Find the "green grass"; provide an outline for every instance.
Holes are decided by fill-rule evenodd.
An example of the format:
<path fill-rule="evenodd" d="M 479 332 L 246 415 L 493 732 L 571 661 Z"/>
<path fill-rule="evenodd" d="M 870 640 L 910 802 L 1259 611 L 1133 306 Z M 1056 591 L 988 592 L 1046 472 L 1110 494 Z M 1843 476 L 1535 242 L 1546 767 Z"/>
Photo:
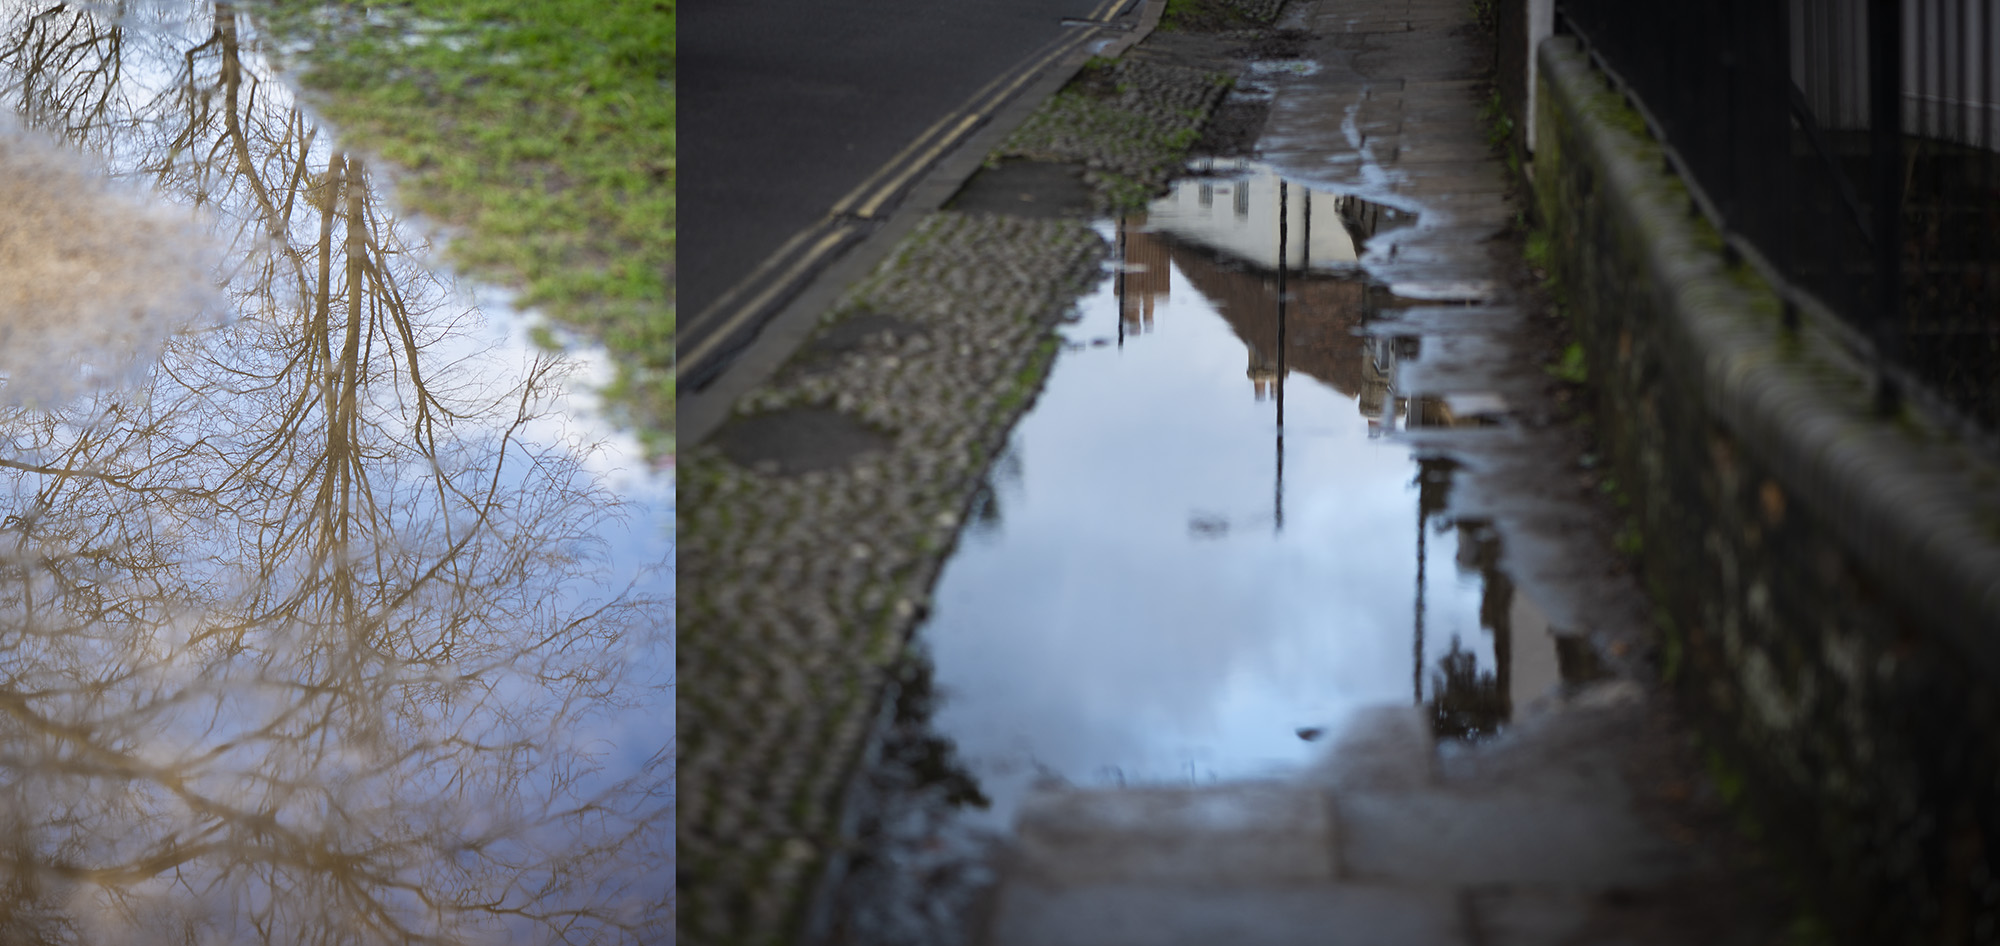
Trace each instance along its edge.
<path fill-rule="evenodd" d="M 354 144 L 405 168 L 401 200 L 456 229 L 450 252 L 455 265 L 522 290 L 522 301 L 604 342 L 621 365 L 613 400 L 657 453 L 672 450 L 675 214 L 675 0 L 413 0 L 365 7 L 350 0 L 268 0 L 256 8 L 279 36 L 312 44 L 297 63 L 320 111 Z"/>

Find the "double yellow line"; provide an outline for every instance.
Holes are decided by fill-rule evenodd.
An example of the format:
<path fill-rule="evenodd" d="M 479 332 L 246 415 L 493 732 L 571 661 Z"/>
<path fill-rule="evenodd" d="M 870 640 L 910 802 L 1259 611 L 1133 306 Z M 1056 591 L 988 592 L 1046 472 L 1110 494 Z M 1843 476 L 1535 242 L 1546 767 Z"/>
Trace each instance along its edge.
<path fill-rule="evenodd" d="M 963 105 L 937 121 L 836 203 L 825 216 L 792 237 L 686 325 L 701 335 L 691 349 L 679 352 L 678 374 L 682 377 L 697 377 L 736 332 L 776 301 L 788 295 L 825 260 L 865 229 L 866 224 L 882 219 L 884 208 L 920 174 L 984 122 L 1035 76 L 1097 35 L 1097 25 L 1046 42 L 1017 65 L 975 92 Z M 1132 0 L 1102 0 L 1088 18 L 1091 25 L 1111 22 Z"/>

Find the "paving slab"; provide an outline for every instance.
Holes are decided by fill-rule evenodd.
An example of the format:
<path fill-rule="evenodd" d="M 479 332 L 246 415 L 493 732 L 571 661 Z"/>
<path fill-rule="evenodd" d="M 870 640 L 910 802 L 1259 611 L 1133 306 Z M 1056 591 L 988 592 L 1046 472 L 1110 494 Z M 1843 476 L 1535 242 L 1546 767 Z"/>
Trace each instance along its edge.
<path fill-rule="evenodd" d="M 1396 791 L 1420 789 L 1432 784 L 1434 747 L 1430 723 L 1422 707 L 1397 705 L 1364 708 L 1356 712 L 1331 748 L 1323 764 L 1311 778 L 1339 791 Z"/>
<path fill-rule="evenodd" d="M 1625 798 L 1554 797 L 1544 794 L 1497 794 L 1484 790 L 1437 790 L 1420 792 L 1342 794 L 1336 800 L 1342 869 L 1350 880 L 1456 886 L 1483 885 L 1543 886 L 1580 889 L 1634 887 L 1657 883 L 1689 869 L 1685 856 L 1631 813 Z"/>
<path fill-rule="evenodd" d="M 1323 882 L 1334 879 L 1333 830 L 1328 798 L 1308 785 L 1292 782 L 1248 782 L 1209 788 L 1153 788 L 1110 790 L 1061 790 L 1039 793 L 1025 802 L 1017 821 L 1016 871 L 1036 883 L 1081 884 L 1112 881 L 1169 881 L 1215 887 Z"/>
<path fill-rule="evenodd" d="M 1503 522 L 1508 533 L 1504 570 L 1520 585 L 1524 627 L 1566 663 L 1561 685 L 1523 696 L 1500 737 L 1478 744 L 1437 741 L 1431 705 L 1364 707 L 1335 735 L 1322 762 L 1293 780 L 1191 788 L 1048 792 L 1025 807 L 992 900 L 986 946 L 1050 946 L 1464 943 L 1484 946 L 1751 942 L 1777 928 L 1782 914 L 1724 896 L 1746 885 L 1691 839 L 1719 837 L 1715 825 L 1684 814 L 1687 779 L 1666 760 L 1678 758 L 1657 693 L 1630 679 L 1597 680 L 1598 674 L 1633 673 L 1645 625 L 1643 594 L 1606 564 L 1609 535 L 1584 501 L 1598 481 L 1550 458 L 1578 452 L 1572 433 L 1548 423 L 1554 396 L 1571 394 L 1546 374 L 1547 319 L 1520 258 L 1517 203 L 1481 120 L 1489 52 L 1456 0 L 1297 0 L 1286 20 L 1313 30 L 1306 56 L 1322 65 L 1314 76 L 1279 75 L 1258 151 L 1283 176 L 1418 212 L 1416 224 L 1371 239 L 1362 259 L 1368 276 L 1414 306 L 1386 309 L 1361 331 L 1382 338 L 1416 337 L 1415 351 L 1392 372 L 1395 397 L 1442 394 L 1458 426 L 1395 431 L 1412 452 L 1460 466 L 1447 509 L 1462 522 Z M 1729 901 L 1732 913 L 1705 915 L 1699 904 Z"/>
<path fill-rule="evenodd" d="M 1243 891 L 1145 885 L 1111 885 L 1053 888 L 1017 884 L 1002 892 L 996 908 L 999 919 L 985 946 L 1309 946 L 1469 946 L 1458 895 L 1445 890 L 1343 884 Z"/>

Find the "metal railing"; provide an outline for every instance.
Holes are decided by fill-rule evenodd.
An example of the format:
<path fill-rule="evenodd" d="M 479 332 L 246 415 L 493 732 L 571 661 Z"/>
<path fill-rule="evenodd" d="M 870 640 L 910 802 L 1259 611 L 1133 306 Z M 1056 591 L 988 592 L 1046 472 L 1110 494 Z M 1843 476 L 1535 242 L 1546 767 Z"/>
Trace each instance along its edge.
<path fill-rule="evenodd" d="M 1877 365 L 1881 408 L 1892 411 L 1906 395 L 1943 408 L 1990 445 L 2000 428 L 2000 61 L 2000 13 L 1986 0 L 1562 0 L 1557 29 L 1577 34 L 1645 116 L 1699 205 L 1724 234 L 1728 253 L 1751 257 L 1778 285 L 1792 320 L 1801 306 L 1830 311 L 1858 332 L 1858 346 Z"/>

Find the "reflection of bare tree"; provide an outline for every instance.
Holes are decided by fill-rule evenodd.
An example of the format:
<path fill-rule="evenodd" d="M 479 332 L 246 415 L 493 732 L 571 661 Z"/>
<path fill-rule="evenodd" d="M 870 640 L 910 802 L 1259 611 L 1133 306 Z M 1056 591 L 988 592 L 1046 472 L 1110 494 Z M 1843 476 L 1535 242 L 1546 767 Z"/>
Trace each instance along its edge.
<path fill-rule="evenodd" d="M 645 594 L 596 588 L 599 527 L 617 512 L 572 452 L 536 441 L 561 365 L 538 358 L 503 379 L 455 321 L 447 288 L 419 265 L 375 197 L 360 159 L 329 150 L 308 120 L 245 62 L 241 15 L 220 4 L 197 36 L 123 29 L 107 14 L 55 5 L 9 10 L 0 55 L 6 90 L 33 121 L 211 212 L 240 252 L 228 288 L 242 319 L 175 342 L 146 385 L 49 411 L 0 413 L 0 819 L 0 942 L 450 942 L 478 938 L 596 942 L 665 934 L 669 753 L 618 741 L 618 720 L 664 703 L 665 607 Z"/>
<path fill-rule="evenodd" d="M 1491 671 L 1480 671 L 1476 654 L 1462 649 L 1460 641 L 1454 636 L 1448 652 L 1439 659 L 1433 679 L 1433 692 L 1429 703 L 1434 733 L 1440 738 L 1473 739 L 1494 735 L 1508 718 L 1511 711 L 1504 682 Z"/>

